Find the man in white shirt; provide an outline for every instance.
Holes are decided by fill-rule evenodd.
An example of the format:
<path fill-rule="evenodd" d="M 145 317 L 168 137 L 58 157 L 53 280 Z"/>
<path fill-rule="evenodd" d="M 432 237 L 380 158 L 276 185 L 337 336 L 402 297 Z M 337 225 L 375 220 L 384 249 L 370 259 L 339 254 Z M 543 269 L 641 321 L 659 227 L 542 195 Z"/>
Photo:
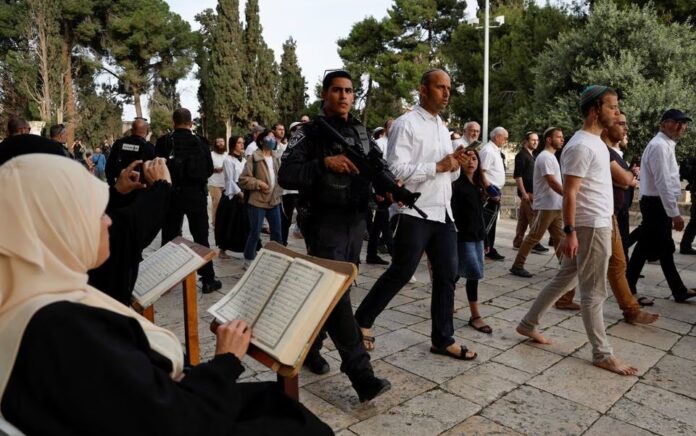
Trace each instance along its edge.
<path fill-rule="evenodd" d="M 420 100 L 413 110 L 399 117 L 392 126 L 388 141 L 388 162 L 394 175 L 404 181 L 406 189 L 422 194 L 416 204 L 429 216 L 425 220 L 412 209 L 401 208 L 394 241 L 394 254 L 391 265 L 375 283 L 356 311 L 355 316 L 366 342 L 375 342 L 370 331 L 376 318 L 413 275 L 425 251 L 432 265 L 432 315 L 431 352 L 463 360 L 473 360 L 477 354 L 455 342 L 452 309 L 457 266 L 456 230 L 452 217 L 451 205 L 452 184 L 459 176 L 464 149 L 453 150 L 448 130 L 438 114 L 447 106 L 451 88 L 450 76 L 440 69 L 428 70 L 422 77 L 419 88 Z"/>
<path fill-rule="evenodd" d="M 501 149 L 508 141 L 508 134 L 507 130 L 500 126 L 493 129 L 490 133 L 490 139 L 488 143 L 482 147 L 479 153 L 481 170 L 485 175 L 489 183 L 497 188 L 501 191 L 505 183 L 505 169 L 501 153 Z M 498 253 L 494 246 L 496 230 L 496 224 L 500 199 L 489 200 L 484 207 L 490 215 L 493 221 L 485 241 L 485 246 L 489 249 L 485 256 L 490 259 L 498 261 L 502 261 L 506 258 Z"/>
<path fill-rule="evenodd" d="M 208 180 L 208 189 L 211 197 L 210 214 L 212 226 L 215 227 L 215 221 L 217 209 L 225 186 L 225 177 L 223 171 L 223 165 L 226 155 L 226 147 L 224 138 L 216 138 L 211 155 L 213 163 L 213 173 Z"/>
<path fill-rule="evenodd" d="M 636 284 L 646 260 L 654 257 L 658 259 L 675 301 L 683 302 L 696 295 L 695 291 L 687 289 L 681 279 L 674 263 L 673 255 L 675 248 L 671 230 L 682 231 L 684 227 L 684 221 L 680 214 L 677 201 L 681 194 L 681 187 L 675 153 L 676 143 L 686 132 L 688 122 L 692 120 L 679 110 L 670 109 L 663 114 L 660 124 L 660 132 L 649 142 L 642 155 L 640 174 L 640 208 L 643 219 L 640 235 L 627 267 L 627 279 L 632 292 L 636 294 Z"/>
<path fill-rule="evenodd" d="M 606 336 L 602 308 L 607 295 L 606 280 L 611 249 L 611 232 L 613 208 L 613 200 L 609 153 L 600 136 L 603 129 L 611 127 L 618 119 L 619 113 L 617 93 L 609 87 L 593 85 L 586 88 L 581 95 L 580 106 L 584 121 L 582 129 L 576 132 L 563 150 L 561 158 L 561 167 L 563 175 L 563 217 L 565 224 L 563 231 L 566 235 L 560 246 L 563 256 L 559 272 L 539 294 L 532 306 L 517 327 L 517 332 L 541 344 L 552 343 L 538 331 L 541 317 L 561 295 L 576 284 L 581 297 L 581 311 L 583 322 L 592 350 L 592 359 L 595 366 L 623 375 L 635 375 L 638 370 L 615 357 Z"/>
<path fill-rule="evenodd" d="M 470 121 L 465 123 L 463 128 L 464 134 L 462 139 L 465 141 L 465 146 L 474 146 L 478 145 L 478 141 L 480 136 L 481 130 L 481 126 L 475 121 Z"/>

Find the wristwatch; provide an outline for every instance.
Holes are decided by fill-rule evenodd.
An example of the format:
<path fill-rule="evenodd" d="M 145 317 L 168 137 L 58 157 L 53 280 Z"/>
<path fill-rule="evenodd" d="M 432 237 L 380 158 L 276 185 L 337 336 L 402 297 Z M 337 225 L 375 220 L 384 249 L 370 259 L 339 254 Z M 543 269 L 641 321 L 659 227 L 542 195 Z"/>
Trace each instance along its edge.
<path fill-rule="evenodd" d="M 571 225 L 566 225 L 563 227 L 563 231 L 565 234 L 569 234 L 576 231 L 575 227 Z"/>

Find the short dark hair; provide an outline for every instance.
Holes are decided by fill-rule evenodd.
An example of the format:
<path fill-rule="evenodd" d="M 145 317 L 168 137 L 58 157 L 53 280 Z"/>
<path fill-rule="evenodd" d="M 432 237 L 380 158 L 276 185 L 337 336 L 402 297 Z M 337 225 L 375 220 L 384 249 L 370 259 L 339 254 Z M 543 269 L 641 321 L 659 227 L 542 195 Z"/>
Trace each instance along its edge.
<path fill-rule="evenodd" d="M 581 113 L 583 117 L 587 117 L 592 107 L 596 107 L 599 110 L 604 102 L 604 98 L 608 95 L 618 96 L 618 92 L 612 88 L 608 87 L 602 87 L 607 89 L 601 90 L 596 97 L 586 99 L 586 101 L 581 101 Z"/>
<path fill-rule="evenodd" d="M 544 142 L 546 142 L 547 138 L 551 137 L 556 131 L 561 131 L 562 133 L 562 129 L 558 127 L 550 127 L 545 131 L 543 135 L 544 139 Z"/>
<path fill-rule="evenodd" d="M 420 85 L 427 86 L 429 85 L 431 76 L 436 73 L 439 72 L 443 73 L 448 75 L 448 73 L 444 70 L 440 68 L 432 68 L 423 73 L 420 80 Z"/>
<path fill-rule="evenodd" d="M 351 75 L 348 71 L 340 69 L 335 70 L 327 70 L 323 79 L 322 84 L 322 91 L 327 91 L 331 87 L 332 83 L 335 78 L 344 78 L 348 79 L 352 81 L 353 80 Z"/>
<path fill-rule="evenodd" d="M 273 123 L 272 130 L 275 130 L 278 126 L 282 126 L 284 127 L 283 123 L 279 122 L 278 122 L 274 124 Z"/>
<path fill-rule="evenodd" d="M 64 124 L 55 124 L 57 125 L 52 125 L 49 130 L 50 137 L 53 138 L 57 137 L 59 135 L 64 132 L 66 128 Z"/>
<path fill-rule="evenodd" d="M 184 108 L 179 108 L 174 111 L 172 117 L 175 125 L 192 124 L 192 118 L 191 113 L 188 109 Z"/>
<path fill-rule="evenodd" d="M 18 117 L 11 117 L 8 121 L 7 128 L 8 136 L 10 136 L 18 134 L 20 129 L 29 128 L 30 126 L 24 118 Z"/>
<path fill-rule="evenodd" d="M 529 140 L 531 135 L 534 134 L 538 134 L 534 131 L 529 131 L 525 133 L 524 139 L 528 141 Z"/>

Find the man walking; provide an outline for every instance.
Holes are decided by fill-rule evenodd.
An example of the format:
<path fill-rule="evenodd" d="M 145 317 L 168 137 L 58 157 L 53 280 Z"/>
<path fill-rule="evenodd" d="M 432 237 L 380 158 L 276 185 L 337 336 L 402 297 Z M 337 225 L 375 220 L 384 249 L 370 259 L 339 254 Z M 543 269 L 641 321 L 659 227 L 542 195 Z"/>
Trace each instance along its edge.
<path fill-rule="evenodd" d="M 681 111 L 676 109 L 669 109 L 663 114 L 660 124 L 660 132 L 649 142 L 642 155 L 640 174 L 640 208 L 643 218 L 642 227 L 637 244 L 630 259 L 627 270 L 627 279 L 632 292 L 636 294 L 636 284 L 645 262 L 650 255 L 659 258 L 661 268 L 675 300 L 680 303 L 696 296 L 696 292 L 686 288 L 676 268 L 673 257 L 675 246 L 672 237 L 672 228 L 681 232 L 684 228 L 684 222 L 679 210 L 677 202 L 681 194 L 681 187 L 675 153 L 676 143 L 686 132 L 688 123 L 692 120 Z"/>
<path fill-rule="evenodd" d="M 518 211 L 516 233 L 513 243 L 513 249 L 519 249 L 528 226 L 533 222 L 536 212 L 532 205 L 534 198 L 534 175 L 535 163 L 534 153 L 538 147 L 539 141 L 538 135 L 534 132 L 527 132 L 523 141 L 521 149 L 515 157 L 515 163 L 513 176 L 517 186 L 517 194 L 520 201 Z M 538 243 L 532 249 L 533 253 L 542 254 L 548 252 L 549 249 Z"/>
<path fill-rule="evenodd" d="M 565 291 L 576 284 L 581 296 L 581 315 L 592 349 L 593 365 L 623 375 L 635 375 L 637 369 L 620 361 L 614 355 L 606 336 L 602 308 L 607 294 L 606 281 L 608 264 L 611 251 L 611 220 L 613 208 L 609 154 L 606 146 L 600 137 L 602 130 L 612 126 L 617 120 L 619 113 L 617 93 L 609 87 L 593 85 L 586 88 L 581 95 L 580 106 L 584 121 L 582 129 L 576 132 L 564 149 L 561 158 L 561 167 L 564 178 L 563 187 L 563 213 L 565 237 L 561 243 L 563 258 L 559 272 L 540 293 L 518 326 L 517 332 L 541 344 L 551 343 L 538 330 L 541 317 Z"/>
<path fill-rule="evenodd" d="M 491 185 L 495 186 L 501 193 L 505 182 L 505 167 L 503 161 L 501 148 L 508 142 L 508 131 L 502 127 L 497 127 L 490 132 L 490 141 L 480 149 L 480 167 Z M 489 249 L 485 256 L 491 260 L 500 261 L 506 259 L 494 247 L 496 231 L 496 224 L 498 216 L 500 199 L 493 200 L 489 199 L 484 208 L 491 217 L 492 223 L 484 244 Z"/>
<path fill-rule="evenodd" d="M 475 359 L 477 354 L 455 342 L 452 311 L 457 265 L 456 229 L 453 222 L 451 206 L 452 184 L 459 176 L 460 161 L 464 161 L 463 148 L 453 152 L 449 132 L 438 114 L 447 106 L 450 94 L 451 84 L 449 75 L 441 69 L 428 70 L 422 77 L 419 88 L 420 100 L 413 110 L 399 117 L 392 126 L 388 142 L 388 159 L 390 167 L 396 176 L 403 180 L 407 189 L 422 193 L 417 205 L 428 215 L 426 220 L 410 209 L 401 209 L 394 241 L 394 253 L 391 265 L 373 286 L 356 311 L 356 318 L 367 343 L 375 343 L 370 331 L 375 320 L 391 300 L 414 274 L 424 251 L 432 265 L 432 290 L 431 311 L 432 315 L 431 352 L 463 360 Z"/>

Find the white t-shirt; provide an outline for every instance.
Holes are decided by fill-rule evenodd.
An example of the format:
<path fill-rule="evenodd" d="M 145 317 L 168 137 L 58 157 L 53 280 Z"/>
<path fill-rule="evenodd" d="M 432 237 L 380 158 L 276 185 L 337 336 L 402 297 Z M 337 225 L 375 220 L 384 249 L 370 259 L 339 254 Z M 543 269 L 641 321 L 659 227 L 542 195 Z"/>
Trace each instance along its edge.
<path fill-rule="evenodd" d="M 491 141 L 490 141 L 482 147 L 479 153 L 480 159 L 480 168 L 485 171 L 485 174 L 489 182 L 500 189 L 505 185 L 505 169 L 501 154 L 501 151 L 499 147 Z"/>
<path fill-rule="evenodd" d="M 535 160 L 533 176 L 533 187 L 534 191 L 533 206 L 534 210 L 562 210 L 562 196 L 560 195 L 551 188 L 545 176 L 552 175 L 562 186 L 562 178 L 560 166 L 554 154 L 546 150 L 542 150 Z"/>
<path fill-rule="evenodd" d="M 254 141 L 253 141 L 246 147 L 245 152 L 244 154 L 246 159 L 247 158 L 252 155 L 254 151 L 258 150 L 258 146 L 256 142 Z"/>
<path fill-rule="evenodd" d="M 275 172 L 273 159 L 274 159 L 273 155 L 269 156 L 264 156 L 264 159 L 267 165 L 269 172 L 269 181 L 268 185 L 272 191 L 276 182 L 275 179 Z"/>
<path fill-rule="evenodd" d="M 208 182 L 208 186 L 219 187 L 225 187 L 225 177 L 223 171 L 219 172 L 215 172 L 209 177 Z M 227 154 L 220 154 L 215 152 L 211 152 L 212 162 L 213 160 L 213 166 L 215 169 L 219 169 L 223 168 L 223 163 Z"/>
<path fill-rule="evenodd" d="M 583 130 L 579 130 L 573 136 L 563 150 L 561 158 L 561 166 L 563 175 L 582 177 L 582 181 L 576 199 L 576 210 L 575 225 L 584 227 L 601 228 L 611 227 L 611 219 L 613 212 L 613 195 L 609 151 L 605 144 L 598 135 L 594 135 Z"/>

